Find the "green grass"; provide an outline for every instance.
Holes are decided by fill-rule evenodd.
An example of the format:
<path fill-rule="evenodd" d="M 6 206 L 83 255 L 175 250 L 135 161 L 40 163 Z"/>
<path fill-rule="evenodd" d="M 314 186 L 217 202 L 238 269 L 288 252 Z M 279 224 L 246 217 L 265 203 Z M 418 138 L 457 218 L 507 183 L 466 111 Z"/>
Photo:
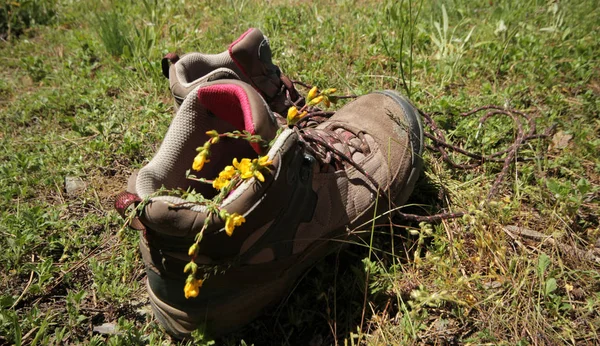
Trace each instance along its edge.
<path fill-rule="evenodd" d="M 555 140 L 532 141 L 519 151 L 519 156 L 536 158 L 513 165 L 499 192 L 490 203 L 482 203 L 501 166 L 492 162 L 468 171 L 452 169 L 432 152 L 425 153 L 426 170 L 411 202 L 416 213 L 444 209 L 473 211 L 472 215 L 436 224 L 409 224 L 409 232 L 382 228 L 374 235 L 372 247 L 355 245 L 325 259 L 307 274 L 284 305 L 277 306 L 242 331 L 218 341 L 222 344 L 394 345 L 399 344 L 594 344 L 600 337 L 600 265 L 563 250 L 565 245 L 591 251 L 600 238 L 600 68 L 600 11 L 593 0 L 561 2 L 533 1 L 349 1 L 263 1 L 145 2 L 73 2 L 58 0 L 4 5 L 0 18 L 11 18 L 12 30 L 0 24 L 0 118 L 0 337 L 0 344 L 160 344 L 168 340 L 147 312 L 142 261 L 138 255 L 134 231 L 116 236 L 123 222 L 111 206 L 115 195 L 125 187 L 130 172 L 144 165 L 156 150 L 174 114 L 166 80 L 161 77 L 160 59 L 167 51 L 219 52 L 249 27 L 258 27 L 269 36 L 276 63 L 292 78 L 358 95 L 387 88 L 409 93 L 416 106 L 429 112 L 440 112 L 435 118 L 452 142 L 479 153 L 495 152 L 513 140 L 514 127 L 510 119 L 496 118 L 480 128 L 476 117 L 461 117 L 458 113 L 487 103 L 506 105 L 536 115 L 538 129 L 556 126 Z M 552 237 L 552 241 L 525 238 L 503 231 L 506 225 L 517 225 Z M 82 177 L 88 186 L 82 193 L 68 196 L 63 188 L 66 176 Z M 120 326 L 116 335 L 93 334 L 91 327 L 111 322 Z"/>

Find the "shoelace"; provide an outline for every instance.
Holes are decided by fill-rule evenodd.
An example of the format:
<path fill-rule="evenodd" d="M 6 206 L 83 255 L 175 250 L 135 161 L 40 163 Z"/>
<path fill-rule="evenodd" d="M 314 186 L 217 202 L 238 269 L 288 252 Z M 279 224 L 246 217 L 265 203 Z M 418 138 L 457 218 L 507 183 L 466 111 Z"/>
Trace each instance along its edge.
<path fill-rule="evenodd" d="M 319 129 L 312 127 L 306 127 L 299 131 L 301 140 L 306 144 L 313 143 L 319 145 L 308 145 L 307 149 L 321 161 L 326 167 L 330 165 L 335 167 L 336 170 L 343 169 L 344 162 L 354 166 L 355 162 L 354 157 L 355 154 L 361 154 L 364 156 L 368 155 L 371 151 L 362 131 L 355 134 L 341 127 L 333 128 Z M 338 150 L 335 152 L 327 149 L 331 147 Z M 343 158 L 337 152 L 344 154 Z M 320 144 L 327 143 L 328 147 Z M 306 121 L 304 124 L 308 124 Z"/>
<path fill-rule="evenodd" d="M 317 158 L 321 166 L 322 171 L 327 172 L 332 167 L 337 170 L 343 169 L 345 164 L 347 164 L 353 167 L 367 178 L 372 185 L 374 192 L 382 191 L 379 184 L 351 157 L 356 154 L 368 155 L 371 151 L 363 132 L 354 133 L 338 125 L 334 125 L 326 128 L 316 128 L 317 125 L 322 123 L 331 117 L 335 112 L 324 112 L 316 108 L 309 112 L 306 116 L 293 126 L 294 131 L 296 132 L 300 141 L 305 147 L 307 151 Z"/>
<path fill-rule="evenodd" d="M 321 164 L 321 171 L 327 170 L 331 165 L 337 169 L 343 169 L 343 164 L 348 164 L 353 167 L 363 175 L 372 185 L 373 194 L 380 196 L 389 201 L 395 214 L 404 220 L 418 222 L 438 222 L 444 219 L 448 219 L 461 217 L 465 214 L 464 212 L 452 213 L 441 213 L 429 216 L 425 216 L 400 212 L 388 194 L 386 190 L 381 187 L 378 182 L 374 179 L 357 163 L 347 153 L 353 154 L 359 152 L 365 154 L 370 153 L 370 149 L 362 133 L 357 134 L 353 134 L 347 130 L 338 132 L 328 129 L 315 129 L 311 127 L 306 127 L 298 126 L 299 122 L 293 128 L 298 135 L 300 142 L 304 144 L 307 150 L 317 158 Z M 342 147 L 346 153 L 336 148 L 336 144 Z M 352 134 L 355 137 L 349 140 L 344 140 L 349 138 L 348 134 Z M 359 139 L 361 144 L 357 144 L 353 139 Z M 309 124 L 308 120 L 305 124 Z"/>
<path fill-rule="evenodd" d="M 314 155 L 320 162 L 322 171 L 328 167 L 332 166 L 338 169 L 343 169 L 343 165 L 347 164 L 353 167 L 365 177 L 372 185 L 371 187 L 375 195 L 379 195 L 389 201 L 394 212 L 394 214 L 407 221 L 420 222 L 438 222 L 444 219 L 458 218 L 464 216 L 465 212 L 451 213 L 440 213 L 428 216 L 400 212 L 398 207 L 393 202 L 386 190 L 381 187 L 378 182 L 374 179 L 357 163 L 352 159 L 352 155 L 356 153 L 361 153 L 367 156 L 370 152 L 370 148 L 362 132 L 355 134 L 341 127 L 325 129 L 318 129 L 314 128 L 317 124 L 321 123 L 330 117 L 336 112 L 323 112 L 318 110 L 310 113 L 293 127 L 300 140 L 306 147 L 307 151 Z M 335 146 L 342 147 L 341 151 Z M 335 129 L 342 129 L 342 131 L 335 131 Z"/>

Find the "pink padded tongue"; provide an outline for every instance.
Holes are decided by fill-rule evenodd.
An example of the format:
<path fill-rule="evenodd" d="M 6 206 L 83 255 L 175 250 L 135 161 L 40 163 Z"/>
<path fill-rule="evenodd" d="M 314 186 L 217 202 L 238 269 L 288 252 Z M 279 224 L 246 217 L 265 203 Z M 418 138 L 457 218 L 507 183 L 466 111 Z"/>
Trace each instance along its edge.
<path fill-rule="evenodd" d="M 200 88 L 198 91 L 198 98 L 201 104 L 217 117 L 231 124 L 237 129 L 241 131 L 245 130 L 254 135 L 255 130 L 250 102 L 245 90 L 241 86 L 232 84 L 219 84 Z M 250 143 L 256 152 L 261 153 L 257 143 Z"/>

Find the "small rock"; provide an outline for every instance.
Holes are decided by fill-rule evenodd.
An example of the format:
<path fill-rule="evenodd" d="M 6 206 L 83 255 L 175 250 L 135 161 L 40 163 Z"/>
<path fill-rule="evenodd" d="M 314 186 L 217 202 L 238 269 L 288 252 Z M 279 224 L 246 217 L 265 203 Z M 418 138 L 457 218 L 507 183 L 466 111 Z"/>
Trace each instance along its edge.
<path fill-rule="evenodd" d="M 572 290 L 571 294 L 572 294 L 574 299 L 579 300 L 581 301 L 585 299 L 586 295 L 584 291 L 580 288 L 576 288 Z"/>
<path fill-rule="evenodd" d="M 71 177 L 67 176 L 66 178 L 65 176 L 65 190 L 67 194 L 71 195 L 75 195 L 84 191 L 86 187 L 86 184 L 81 177 Z"/>
<path fill-rule="evenodd" d="M 483 285 L 485 289 L 496 289 L 502 287 L 502 283 L 498 281 L 493 281 L 489 282 L 485 282 Z"/>
<path fill-rule="evenodd" d="M 151 316 L 152 314 L 152 312 L 151 307 L 146 305 L 140 308 L 136 309 L 136 313 L 140 316 Z"/>
<path fill-rule="evenodd" d="M 113 334 L 117 334 L 117 326 L 113 323 L 103 323 L 102 325 L 96 326 L 93 327 L 93 332 L 95 333 L 112 335 Z"/>
<path fill-rule="evenodd" d="M 561 130 L 562 131 L 559 131 L 553 136 L 551 144 L 549 146 L 549 150 L 556 149 L 562 149 L 566 148 L 573 137 L 572 135 L 568 134 Z"/>

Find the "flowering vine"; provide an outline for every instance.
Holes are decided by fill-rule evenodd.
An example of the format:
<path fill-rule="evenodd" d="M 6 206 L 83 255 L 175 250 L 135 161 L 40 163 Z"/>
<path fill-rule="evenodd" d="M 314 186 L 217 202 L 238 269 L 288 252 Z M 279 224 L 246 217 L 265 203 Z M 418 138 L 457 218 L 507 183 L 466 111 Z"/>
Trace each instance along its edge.
<path fill-rule="evenodd" d="M 331 95 L 338 90 L 334 88 L 329 88 L 319 92 L 318 88 L 315 86 L 309 90 L 306 100 L 306 103 L 303 107 L 299 109 L 295 106 L 291 106 L 288 110 L 286 118 L 288 125 L 294 125 L 301 119 L 307 115 L 309 108 L 313 107 L 321 103 L 326 107 L 330 107 L 331 103 L 336 104 L 338 100 L 338 96 Z"/>
<path fill-rule="evenodd" d="M 125 225 L 130 224 L 149 202 L 152 197 L 160 195 L 176 195 L 182 198 L 185 202 L 169 205 L 173 207 L 188 207 L 199 204 L 207 209 L 207 216 L 201 229 L 196 235 L 188 250 L 190 260 L 185 266 L 183 272 L 188 275 L 184 287 L 184 294 L 186 299 L 197 297 L 204 282 L 210 274 L 200 271 L 196 259 L 199 253 L 200 245 L 205 233 L 215 216 L 224 222 L 223 230 L 228 236 L 232 236 L 236 228 L 246 222 L 245 216 L 235 212 L 231 213 L 222 207 L 222 203 L 228 195 L 245 181 L 253 178 L 260 182 L 265 182 L 265 173 L 269 171 L 273 161 L 267 156 L 261 156 L 254 158 L 233 158 L 231 165 L 225 166 L 213 180 L 198 177 L 194 174 L 202 170 L 205 164 L 210 162 L 212 146 L 218 144 L 222 138 L 228 138 L 243 139 L 252 143 L 256 143 L 264 148 L 269 149 L 278 136 L 268 143 L 259 136 L 246 131 L 235 131 L 223 133 L 218 133 L 215 129 L 205 132 L 210 137 L 204 144 L 196 149 L 197 153 L 191 165 L 192 170 L 187 172 L 187 178 L 196 181 L 212 185 L 218 192 L 212 199 L 208 199 L 194 190 L 189 191 L 181 189 L 171 190 L 162 188 L 144 199 L 132 212 L 126 219 Z M 289 127 L 295 124 L 309 113 L 316 110 L 316 106 L 321 104 L 328 108 L 331 103 L 336 103 L 340 97 L 332 95 L 337 90 L 332 88 L 319 91 L 317 87 L 312 87 L 308 93 L 305 105 L 299 109 L 295 106 L 290 107 L 287 114 L 287 123 Z"/>

